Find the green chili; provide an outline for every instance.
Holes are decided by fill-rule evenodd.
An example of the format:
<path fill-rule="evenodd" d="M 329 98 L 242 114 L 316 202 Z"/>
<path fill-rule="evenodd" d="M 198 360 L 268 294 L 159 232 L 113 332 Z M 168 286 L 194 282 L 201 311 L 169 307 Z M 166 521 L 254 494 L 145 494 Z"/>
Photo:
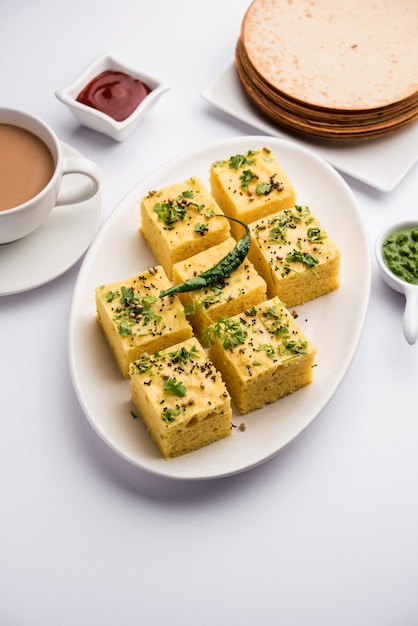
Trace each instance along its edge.
<path fill-rule="evenodd" d="M 208 270 L 179 284 L 162 291 L 159 297 L 171 296 L 177 294 L 197 290 L 218 284 L 240 266 L 245 259 L 250 249 L 250 228 L 243 222 L 230 216 L 217 214 L 217 216 L 226 218 L 242 225 L 246 230 L 245 236 L 239 239 L 233 249 L 214 266 Z"/>

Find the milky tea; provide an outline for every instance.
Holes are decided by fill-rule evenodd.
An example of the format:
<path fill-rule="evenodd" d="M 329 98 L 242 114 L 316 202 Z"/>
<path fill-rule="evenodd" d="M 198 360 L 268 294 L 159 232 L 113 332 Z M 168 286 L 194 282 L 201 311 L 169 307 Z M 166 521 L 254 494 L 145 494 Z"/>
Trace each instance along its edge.
<path fill-rule="evenodd" d="M 54 174 L 55 166 L 53 155 L 43 140 L 29 130 L 7 123 L 0 123 L 0 212 L 20 205 L 34 197 L 45 187 Z"/>

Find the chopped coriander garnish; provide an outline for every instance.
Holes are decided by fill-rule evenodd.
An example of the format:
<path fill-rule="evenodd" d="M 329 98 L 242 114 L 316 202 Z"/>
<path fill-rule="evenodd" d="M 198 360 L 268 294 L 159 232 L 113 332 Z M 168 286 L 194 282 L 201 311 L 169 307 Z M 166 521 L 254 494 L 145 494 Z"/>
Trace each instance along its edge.
<path fill-rule="evenodd" d="M 286 242 L 286 238 L 288 227 L 288 225 L 286 221 L 285 222 L 278 225 L 271 229 L 270 229 L 268 238 L 270 242 Z"/>
<path fill-rule="evenodd" d="M 243 173 L 239 176 L 241 183 L 241 188 L 248 190 L 249 183 L 253 180 L 257 178 L 257 177 L 252 170 L 248 169 L 247 169 L 243 171 Z"/>
<path fill-rule="evenodd" d="M 145 373 L 145 372 L 150 370 L 152 365 L 150 360 L 150 356 L 146 353 L 143 353 L 141 358 L 137 360 L 131 364 L 131 368 L 139 373 Z"/>
<path fill-rule="evenodd" d="M 288 262 L 299 262 L 305 265 L 313 271 L 314 266 L 318 264 L 319 260 L 313 255 L 309 253 L 300 252 L 300 251 L 295 250 L 291 253 L 288 253 L 285 260 Z M 291 270 L 290 266 L 286 265 L 284 269 L 286 273 L 289 273 Z"/>
<path fill-rule="evenodd" d="M 326 238 L 326 233 L 319 228 L 317 227 L 310 227 L 312 228 L 308 228 L 307 233 L 308 240 L 311 242 L 317 242 L 321 241 Z"/>
<path fill-rule="evenodd" d="M 126 336 L 130 334 L 131 334 L 131 328 L 132 326 L 127 319 L 122 319 L 118 325 L 118 331 L 121 336 Z"/>
<path fill-rule="evenodd" d="M 299 215 L 300 217 L 304 217 L 310 214 L 311 212 L 309 208 L 305 205 L 295 205 L 295 207 L 294 207 L 296 211 Z"/>
<path fill-rule="evenodd" d="M 245 155 L 239 154 L 231 156 L 228 162 L 229 168 L 237 170 L 241 168 L 245 165 L 251 165 L 254 163 L 254 159 L 249 158 L 257 153 L 257 151 L 249 150 Z"/>
<path fill-rule="evenodd" d="M 204 207 L 204 204 L 199 204 L 194 201 L 195 197 L 195 192 L 191 189 L 187 189 L 182 192 L 175 198 L 171 198 L 163 202 L 159 202 L 154 205 L 153 210 L 158 214 L 158 218 L 164 222 L 169 229 L 173 229 L 175 222 L 185 220 L 188 216 L 187 209 L 192 206 L 200 212 Z"/>
<path fill-rule="evenodd" d="M 194 193 L 191 189 L 187 189 L 180 193 L 178 197 L 178 200 L 180 200 L 183 198 L 192 199 L 195 197 Z"/>
<path fill-rule="evenodd" d="M 257 195 L 267 195 L 270 193 L 271 189 L 271 184 L 267 182 L 261 182 L 263 183 L 259 183 L 256 187 L 256 191 Z"/>
<path fill-rule="evenodd" d="M 141 294 L 132 287 L 124 285 L 120 290 L 108 292 L 102 296 L 106 302 L 112 302 L 119 297 L 119 305 L 114 310 L 113 319 L 117 326 L 120 335 L 125 336 L 132 334 L 134 325 L 141 324 L 145 326 L 151 323 L 158 323 L 162 321 L 162 316 L 155 313 L 151 306 L 159 299 L 156 296 L 148 295 L 141 298 Z"/>
<path fill-rule="evenodd" d="M 295 354 L 306 354 L 307 350 L 307 345 L 308 345 L 307 341 L 303 340 L 293 341 L 295 340 L 291 341 L 287 341 L 284 345 L 286 349 L 287 350 L 294 353 Z"/>
<path fill-rule="evenodd" d="M 275 350 L 273 346 L 269 344 L 262 344 L 256 348 L 256 351 L 264 351 L 268 357 L 273 358 L 275 354 Z"/>
<path fill-rule="evenodd" d="M 279 191 L 283 191 L 284 187 L 283 182 L 276 182 L 275 180 L 276 172 L 270 176 L 269 182 L 264 182 L 257 185 L 256 190 L 257 195 L 268 195 L 274 190 Z"/>
<path fill-rule="evenodd" d="M 281 313 L 277 313 L 274 306 L 269 305 L 263 313 L 263 316 L 267 318 L 268 319 L 273 319 L 278 320 L 282 319 L 282 315 Z"/>
<path fill-rule="evenodd" d="M 184 307 L 184 314 L 185 316 L 194 315 L 196 312 L 197 304 L 196 300 L 193 299 L 193 300 L 187 303 Z"/>
<path fill-rule="evenodd" d="M 197 222 L 194 227 L 194 231 L 203 236 L 209 229 L 209 225 L 206 223 L 201 223 Z"/>
<path fill-rule="evenodd" d="M 168 393 L 180 397 L 184 397 L 187 391 L 187 387 L 180 381 L 177 381 L 176 377 L 172 377 L 164 381 L 163 389 Z"/>
<path fill-rule="evenodd" d="M 189 350 L 183 346 L 179 350 L 168 353 L 173 363 L 182 362 L 189 360 L 187 359 L 192 359 L 198 356 L 199 352 L 196 346 L 194 346 Z"/>
<path fill-rule="evenodd" d="M 181 409 L 171 409 L 167 407 L 165 407 L 161 415 L 161 419 L 166 422 L 169 423 L 174 422 L 176 417 L 181 413 Z"/>
<path fill-rule="evenodd" d="M 104 294 L 103 297 L 105 301 L 109 303 L 113 301 L 113 300 L 121 295 L 119 291 L 119 290 L 112 291 L 110 290 Z"/>
<path fill-rule="evenodd" d="M 174 224 L 178 221 L 184 220 L 187 216 L 187 206 L 176 203 L 177 202 L 173 200 L 169 200 L 166 202 L 160 203 L 156 203 L 152 209 L 158 214 L 158 218 L 162 220 L 168 228 L 174 228 L 173 224 Z"/>
<path fill-rule="evenodd" d="M 224 319 L 223 317 L 219 317 L 217 321 L 212 325 L 204 329 L 203 334 L 203 343 L 207 346 L 214 343 L 214 337 L 220 340 L 224 348 L 228 349 L 233 346 L 239 345 L 245 342 L 247 335 L 247 331 L 238 321 L 231 319 Z"/>
<path fill-rule="evenodd" d="M 257 313 L 257 309 L 255 305 L 253 305 L 249 310 L 248 308 L 245 312 L 245 315 L 249 317 L 256 317 Z"/>

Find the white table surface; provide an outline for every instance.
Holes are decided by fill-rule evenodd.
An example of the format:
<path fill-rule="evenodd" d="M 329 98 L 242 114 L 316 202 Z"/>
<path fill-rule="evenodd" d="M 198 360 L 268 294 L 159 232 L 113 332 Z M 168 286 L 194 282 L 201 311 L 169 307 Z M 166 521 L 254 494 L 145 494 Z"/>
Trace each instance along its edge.
<path fill-rule="evenodd" d="M 418 623 L 418 402 L 418 345 L 408 346 L 402 332 L 403 298 L 382 284 L 374 259 L 371 298 L 363 335 L 350 369 L 334 397 L 306 432 L 282 453 L 255 469 L 228 478 L 199 482 L 170 481 L 148 474 L 120 459 L 94 432 L 81 410 L 71 383 L 67 355 L 68 311 L 80 262 L 55 281 L 32 291 L 0 298 L 0 386 L 0 626 L 106 626 L 138 624 L 274 626 L 412 626 Z M 26 109 L 48 121 L 61 139 L 98 163 L 102 173 L 106 216 L 142 177 L 176 154 L 220 138 L 259 133 L 222 113 L 203 100 L 200 93 L 230 64 L 248 0 L 198 2 L 191 0 L 145 0 L 104 3 L 97 0 L 64 2 L 17 0 L 0 6 L 0 105 Z M 94 58 L 105 50 L 162 78 L 172 87 L 132 136 L 121 144 L 79 126 L 53 93 L 69 83 Z M 346 176 L 356 197 L 372 243 L 384 222 L 417 215 L 418 169 L 415 165 L 392 193 L 383 194 Z"/>

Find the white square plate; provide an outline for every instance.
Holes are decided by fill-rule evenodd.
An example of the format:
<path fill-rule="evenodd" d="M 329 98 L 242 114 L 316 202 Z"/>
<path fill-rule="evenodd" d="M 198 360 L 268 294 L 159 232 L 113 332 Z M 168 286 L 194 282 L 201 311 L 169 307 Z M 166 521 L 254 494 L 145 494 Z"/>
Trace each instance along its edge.
<path fill-rule="evenodd" d="M 254 106 L 247 97 L 239 81 L 234 63 L 201 94 L 203 98 L 221 110 L 269 135 L 290 139 L 302 146 L 311 150 L 339 170 L 385 193 L 393 190 L 418 159 L 418 122 L 397 132 L 379 138 L 362 141 L 348 141 L 334 142 L 306 137 L 288 132 L 276 125 Z"/>

